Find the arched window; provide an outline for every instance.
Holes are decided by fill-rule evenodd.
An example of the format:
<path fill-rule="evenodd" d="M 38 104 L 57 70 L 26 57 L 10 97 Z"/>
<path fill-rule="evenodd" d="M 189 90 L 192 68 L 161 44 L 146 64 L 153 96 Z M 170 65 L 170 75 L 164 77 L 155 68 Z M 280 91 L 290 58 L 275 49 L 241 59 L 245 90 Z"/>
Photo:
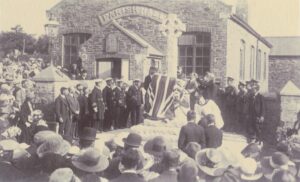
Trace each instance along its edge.
<path fill-rule="evenodd" d="M 240 80 L 244 80 L 245 78 L 245 53 L 246 49 L 245 51 L 246 47 L 245 42 L 244 40 L 241 40 L 240 53 Z"/>
<path fill-rule="evenodd" d="M 262 66 L 261 62 L 262 54 L 260 49 L 259 48 L 257 57 L 256 62 L 256 78 L 257 80 L 261 80 L 261 66 Z"/>
<path fill-rule="evenodd" d="M 250 79 L 253 79 L 255 74 L 255 50 L 254 46 L 251 46 L 250 59 Z"/>
<path fill-rule="evenodd" d="M 84 43 L 85 41 L 89 39 L 91 35 L 87 33 L 70 33 L 64 35 L 64 59 L 63 66 L 67 68 L 69 68 L 73 63 L 77 63 L 76 61 L 78 60 L 79 56 L 78 54 L 79 52 L 80 45 Z"/>

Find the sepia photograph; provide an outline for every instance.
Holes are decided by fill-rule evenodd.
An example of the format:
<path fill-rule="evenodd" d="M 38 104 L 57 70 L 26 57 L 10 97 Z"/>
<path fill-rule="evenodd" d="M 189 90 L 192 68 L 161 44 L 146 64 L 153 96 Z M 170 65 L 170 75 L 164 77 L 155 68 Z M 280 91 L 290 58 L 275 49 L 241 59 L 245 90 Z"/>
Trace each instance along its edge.
<path fill-rule="evenodd" d="M 300 181 L 300 0 L 0 0 L 0 182 L 295 182 Z"/>

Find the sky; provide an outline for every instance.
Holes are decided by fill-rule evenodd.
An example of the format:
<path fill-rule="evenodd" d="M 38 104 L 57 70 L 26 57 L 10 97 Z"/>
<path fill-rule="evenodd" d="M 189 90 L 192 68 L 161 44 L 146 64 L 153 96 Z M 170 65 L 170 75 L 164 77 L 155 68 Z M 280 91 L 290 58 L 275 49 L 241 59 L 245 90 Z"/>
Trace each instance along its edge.
<path fill-rule="evenodd" d="M 264 36 L 300 36 L 300 0 L 248 0 L 249 4 L 249 24 L 259 33 Z M 9 31 L 11 27 L 20 24 L 25 32 L 38 36 L 45 33 L 44 26 L 47 21 L 46 14 L 46 10 L 49 9 L 61 0 L 0 0 L 0 31 Z M 237 0 L 221 0 L 229 4 L 234 5 Z"/>

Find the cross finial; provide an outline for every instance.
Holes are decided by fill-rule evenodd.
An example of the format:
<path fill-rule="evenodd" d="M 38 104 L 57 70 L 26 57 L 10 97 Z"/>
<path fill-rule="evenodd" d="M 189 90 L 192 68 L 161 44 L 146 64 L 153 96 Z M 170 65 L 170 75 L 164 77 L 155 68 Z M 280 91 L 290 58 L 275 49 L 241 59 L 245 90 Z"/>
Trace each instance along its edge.
<path fill-rule="evenodd" d="M 166 36 L 173 36 L 177 37 L 181 36 L 182 32 L 184 32 L 186 31 L 186 27 L 185 24 L 182 23 L 180 19 L 178 19 L 176 14 L 168 14 L 167 18 L 163 21 L 159 28 L 162 33 Z"/>

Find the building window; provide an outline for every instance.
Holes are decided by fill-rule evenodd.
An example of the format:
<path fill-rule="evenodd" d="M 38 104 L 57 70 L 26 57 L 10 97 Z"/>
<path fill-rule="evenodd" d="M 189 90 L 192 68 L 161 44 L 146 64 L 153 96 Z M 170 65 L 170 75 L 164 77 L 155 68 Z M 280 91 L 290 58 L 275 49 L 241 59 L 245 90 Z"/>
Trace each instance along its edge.
<path fill-rule="evenodd" d="M 71 33 L 69 34 L 65 34 L 64 37 L 64 67 L 69 68 L 73 63 L 77 63 L 79 50 L 80 49 L 80 45 L 90 38 L 90 34 L 82 33 Z"/>
<path fill-rule="evenodd" d="M 245 41 L 243 40 L 241 40 L 240 55 L 240 80 L 244 80 L 245 78 L 245 50 L 246 52 L 245 48 L 246 50 Z"/>
<path fill-rule="evenodd" d="M 257 80 L 261 80 L 261 60 L 262 54 L 261 56 L 261 51 L 259 48 L 257 57 L 256 62 L 256 78 Z"/>
<path fill-rule="evenodd" d="M 267 70 L 268 64 L 266 63 L 268 63 L 267 59 L 267 55 L 265 51 L 264 56 L 264 66 L 263 79 L 266 80 L 267 78 Z"/>
<path fill-rule="evenodd" d="M 210 71 L 210 65 L 211 43 L 211 34 L 206 32 L 200 32 L 194 33 L 196 32 L 192 33 L 186 33 L 181 36 L 178 43 L 179 45 L 179 61 L 178 65 L 182 67 L 183 71 L 186 75 L 188 75 L 193 72 L 197 73 L 199 75 L 204 75 L 206 71 Z"/>
<path fill-rule="evenodd" d="M 255 50 L 254 46 L 251 46 L 250 59 L 250 79 L 253 79 L 255 74 Z"/>

